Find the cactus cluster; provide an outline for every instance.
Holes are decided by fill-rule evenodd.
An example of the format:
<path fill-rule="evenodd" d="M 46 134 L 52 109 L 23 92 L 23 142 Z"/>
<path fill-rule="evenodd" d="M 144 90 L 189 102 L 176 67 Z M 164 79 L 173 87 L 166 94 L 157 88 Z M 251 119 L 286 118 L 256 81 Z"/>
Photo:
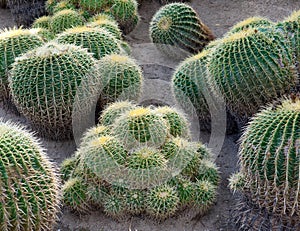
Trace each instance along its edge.
<path fill-rule="evenodd" d="M 10 96 L 8 84 L 8 75 L 16 58 L 20 55 L 36 47 L 40 46 L 44 43 L 42 39 L 31 31 L 27 29 L 15 28 L 7 29 L 0 32 L 0 100 L 6 101 L 10 99 Z"/>
<path fill-rule="evenodd" d="M 165 53 L 171 55 L 173 54 L 169 54 L 171 48 L 181 49 L 190 53 L 194 54 L 202 50 L 210 41 L 214 39 L 214 36 L 208 27 L 202 23 L 197 13 L 189 6 L 183 3 L 173 3 L 162 7 L 153 17 L 150 24 L 150 36 L 153 43 L 161 50 Z"/>
<path fill-rule="evenodd" d="M 75 155 L 61 164 L 61 170 L 66 182 L 63 191 L 65 205 L 78 212 L 83 213 L 88 209 L 102 207 L 105 214 L 117 219 L 121 218 L 127 214 L 134 215 L 144 213 L 157 220 L 163 220 L 173 215 L 182 208 L 188 206 L 193 206 L 203 213 L 211 206 L 215 199 L 217 186 L 219 181 L 219 172 L 215 164 L 209 160 L 211 153 L 203 144 L 188 141 L 184 137 L 188 137 L 188 125 L 184 116 L 175 109 L 167 107 L 156 108 L 139 106 L 127 101 L 122 101 L 110 105 L 104 110 L 100 118 L 100 122 L 96 127 L 89 129 L 83 137 L 79 148 Z"/>
<path fill-rule="evenodd" d="M 100 1 L 94 0 L 82 0 L 76 1 L 62 0 L 58 1 L 52 0 L 48 0 L 46 3 L 46 8 L 49 14 L 52 15 L 61 14 L 60 12 L 65 10 L 69 10 L 76 11 L 83 17 L 88 20 L 92 19 L 99 14 L 105 14 L 112 17 L 118 24 L 118 25 L 124 34 L 130 33 L 137 25 L 139 21 L 139 15 L 137 10 L 138 4 L 136 0 L 111 0 L 107 1 L 101 0 Z M 115 25 L 106 25 L 113 30 L 115 30 Z M 66 20 L 68 16 L 64 16 L 64 20 Z"/>
<path fill-rule="evenodd" d="M 273 216 L 278 218 L 285 225 L 299 225 L 299 219 L 300 215 L 298 205 L 300 201 L 299 192 L 299 162 L 300 134 L 299 130 L 300 126 L 300 98 L 285 98 L 261 111 L 252 119 L 241 138 L 241 142 L 239 152 L 240 163 L 241 167 L 240 172 L 231 177 L 231 189 L 241 191 L 251 201 L 261 209 L 265 209 Z"/>
<path fill-rule="evenodd" d="M 59 207 L 60 194 L 59 185 L 59 180 L 54 165 L 50 162 L 43 149 L 35 138 L 21 126 L 14 124 L 0 121 L 0 164 L 1 162 L 0 175 L 1 201 L 0 208 L 0 229 L 4 231 L 17 230 L 15 231 L 28 230 L 52 230 L 57 218 L 57 214 Z"/>

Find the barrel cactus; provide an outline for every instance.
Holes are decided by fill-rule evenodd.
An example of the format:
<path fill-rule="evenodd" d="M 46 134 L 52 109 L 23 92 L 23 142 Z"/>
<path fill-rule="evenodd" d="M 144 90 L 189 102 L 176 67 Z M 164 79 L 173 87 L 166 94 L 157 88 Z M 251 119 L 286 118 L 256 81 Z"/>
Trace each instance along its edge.
<path fill-rule="evenodd" d="M 138 5 L 136 1 L 137 0 L 113 0 L 113 2 L 110 8 L 109 9 L 110 14 L 115 18 L 124 34 L 129 34 L 137 25 L 139 21 L 139 17 L 137 7 L 138 9 Z"/>
<path fill-rule="evenodd" d="M 82 81 L 91 81 L 91 84 L 87 87 L 92 95 L 94 91 L 98 91 L 97 86 L 99 78 L 96 72 L 89 75 L 90 72 L 93 71 L 97 61 L 83 48 L 68 44 L 59 44 L 50 42 L 25 54 L 17 59 L 13 66 L 9 82 L 14 101 L 22 114 L 26 116 L 39 131 L 41 135 L 53 139 L 67 139 L 72 137 L 72 109 L 77 91 Z"/>
<path fill-rule="evenodd" d="M 44 43 L 41 37 L 36 34 L 32 33 L 32 31 L 25 29 L 14 28 L 12 29 L 6 29 L 0 32 L 0 99 L 5 101 L 10 99 L 9 93 L 8 82 L 8 74 L 11 69 L 12 65 L 17 57 L 22 54 L 36 47 L 40 46 Z"/>
<path fill-rule="evenodd" d="M 273 216 L 278 218 L 286 225 L 300 225 L 299 222 L 300 213 L 298 208 L 299 198 L 299 160 L 300 134 L 299 130 L 300 126 L 300 99 L 293 97 L 289 99 L 285 98 L 270 106 L 255 115 L 249 124 L 241 138 L 241 145 L 239 151 L 239 156 L 241 168 L 239 173 L 231 177 L 231 189 L 240 191 L 251 201 L 261 209 L 265 209 Z"/>
<path fill-rule="evenodd" d="M 121 40 L 122 38 L 122 33 L 120 29 L 119 30 L 119 26 L 117 23 L 113 18 L 108 15 L 104 14 L 97 14 L 99 15 L 95 15 L 89 23 L 87 23 L 87 26 L 90 27 L 104 28 L 105 29 L 108 31 L 118 39 Z"/>
<path fill-rule="evenodd" d="M 223 39 L 213 50 L 208 67 L 210 73 L 212 77 L 211 82 L 215 89 L 219 89 L 231 110 L 240 115 L 244 115 L 248 116 L 257 112 L 260 107 L 278 97 L 291 90 L 296 85 L 297 75 L 292 51 L 283 34 L 275 29 L 271 28 L 263 29 L 257 29 L 253 28 L 233 34 Z"/>
<path fill-rule="evenodd" d="M 216 187 L 219 181 L 219 173 L 217 168 L 209 159 L 212 155 L 203 144 L 190 142 L 182 137 L 187 134 L 178 132 L 175 137 L 170 134 L 170 127 L 175 125 L 183 126 L 184 117 L 174 109 L 165 107 L 161 108 L 143 107 L 134 104 L 128 101 L 111 104 L 106 108 L 100 118 L 100 124 L 88 130 L 83 137 L 78 150 L 74 156 L 64 161 L 61 171 L 63 177 L 71 182 L 76 179 L 87 189 L 85 199 L 79 199 L 75 191 L 65 187 L 67 197 L 65 200 L 68 206 L 74 205 L 74 210 L 85 213 L 85 208 L 96 208 L 103 207 L 104 213 L 116 219 L 122 218 L 127 214 L 132 215 L 144 213 L 157 220 L 163 220 L 172 216 L 183 207 L 194 206 L 200 212 L 204 213 L 215 201 Z"/>
<path fill-rule="evenodd" d="M 171 46 L 185 51 L 193 54 L 197 53 L 203 49 L 210 41 L 214 39 L 214 36 L 208 27 L 202 23 L 197 14 L 191 7 L 183 3 L 173 3 L 162 7 L 153 17 L 150 24 L 150 36 L 153 43 L 161 50 L 168 55 Z"/>
<path fill-rule="evenodd" d="M 244 20 L 236 24 L 231 28 L 227 34 L 227 35 L 242 31 L 242 30 L 246 30 L 250 28 L 262 27 L 266 27 L 274 25 L 274 23 L 268 19 L 263 17 L 258 17 L 259 16 L 255 17 L 251 17 Z"/>
<path fill-rule="evenodd" d="M 103 57 L 100 61 L 98 67 L 98 71 L 101 75 L 101 82 L 103 87 L 100 98 L 103 102 L 100 104 L 104 105 L 116 101 L 117 99 L 122 100 L 137 100 L 140 95 L 142 87 L 143 79 L 143 75 L 141 69 L 135 60 L 126 55 L 113 54 Z"/>
<path fill-rule="evenodd" d="M 54 5 L 53 10 L 53 14 L 54 14 L 60 11 L 68 9 L 75 10 L 75 6 L 74 5 L 71 1 L 67 0 L 62 0 L 64 1 L 60 1 Z"/>
<path fill-rule="evenodd" d="M 33 25 L 32 23 L 32 28 L 41 28 L 50 29 L 50 23 L 51 17 L 49 16 L 43 16 L 41 17 L 40 17 L 34 20 Z"/>
<path fill-rule="evenodd" d="M 0 121 L 0 146 L 1 178 L 0 183 L 1 187 L 1 200 L 0 229 L 4 231 L 17 230 L 15 231 L 28 230 L 35 230 L 39 231 L 46 230 L 53 230 L 57 217 L 57 213 L 59 209 L 60 194 L 59 185 L 59 179 L 54 166 L 49 160 L 39 142 L 33 135 L 20 126 L 15 124 Z"/>
<path fill-rule="evenodd" d="M 97 13 L 101 11 L 105 8 L 110 6 L 112 1 L 110 0 L 109 1 L 105 0 L 79 0 L 79 6 L 83 9 L 89 11 L 91 13 Z"/>
<path fill-rule="evenodd" d="M 53 15 L 50 22 L 50 28 L 55 34 L 60 33 L 72 27 L 79 26 L 83 25 L 85 22 L 85 20 L 77 11 L 69 9 L 68 9 L 57 12 Z"/>
<path fill-rule="evenodd" d="M 75 27 L 67 30 L 61 34 L 57 35 L 57 42 L 63 44 L 73 44 L 78 46 L 82 46 L 83 48 L 87 48 L 88 51 L 94 55 L 94 58 L 99 59 L 107 55 L 114 53 L 120 53 L 120 46 L 118 42 L 114 36 L 110 34 L 107 30 L 99 28 L 92 28 L 85 26 Z"/>

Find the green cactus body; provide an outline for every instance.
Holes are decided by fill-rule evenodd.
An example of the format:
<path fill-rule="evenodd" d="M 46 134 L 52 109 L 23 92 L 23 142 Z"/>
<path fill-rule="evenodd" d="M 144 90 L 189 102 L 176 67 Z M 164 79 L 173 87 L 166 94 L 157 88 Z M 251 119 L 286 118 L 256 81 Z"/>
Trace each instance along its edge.
<path fill-rule="evenodd" d="M 105 8 L 110 6 L 111 5 L 111 1 L 103 0 L 79 0 L 79 6 L 83 9 L 91 13 L 97 13 L 101 11 Z"/>
<path fill-rule="evenodd" d="M 60 168 L 61 178 L 64 181 L 66 181 L 70 179 L 73 175 L 73 173 L 78 163 L 78 159 L 79 160 L 77 157 L 73 156 L 73 157 L 65 159 L 61 164 Z"/>
<path fill-rule="evenodd" d="M 94 54 L 94 58 L 99 59 L 107 55 L 114 53 L 120 53 L 120 47 L 117 41 L 114 36 L 110 34 L 107 30 L 98 28 L 92 28 L 84 26 L 82 27 L 76 27 L 69 29 L 62 33 L 57 36 L 57 42 L 64 44 L 72 44 L 86 48 L 90 52 Z"/>
<path fill-rule="evenodd" d="M 101 125 L 97 125 L 97 126 L 91 128 L 86 131 L 81 140 L 81 146 L 85 146 L 92 140 L 97 139 L 95 138 L 100 138 L 102 136 L 108 135 L 110 134 L 110 130 L 109 127 Z"/>
<path fill-rule="evenodd" d="M 63 203 L 76 212 L 81 213 L 83 214 L 88 212 L 90 207 L 90 206 L 87 202 L 87 197 L 86 190 L 87 186 L 81 178 L 77 177 L 75 178 L 70 178 L 64 185 L 62 190 L 63 192 Z"/>
<path fill-rule="evenodd" d="M 98 72 L 101 73 L 101 79 L 103 88 L 101 94 L 101 100 L 105 102 L 101 103 L 104 105 L 118 100 L 137 100 L 140 95 L 142 87 L 143 77 L 141 69 L 138 65 L 135 60 L 125 55 L 111 54 L 101 59 L 98 66 Z"/>
<path fill-rule="evenodd" d="M 29 30 L 23 29 L 11 29 L 7 30 L 1 31 L 0 36 L 0 100 L 6 100 L 10 98 L 9 94 L 8 83 L 8 73 L 11 69 L 12 65 L 17 57 L 26 52 L 39 46 L 43 45 L 43 40 L 37 35 L 33 33 Z"/>
<path fill-rule="evenodd" d="M 178 102 L 184 110 L 190 114 L 196 113 L 198 116 L 201 122 L 206 122 L 210 121 L 210 111 L 211 107 L 216 106 L 212 103 L 216 97 L 213 93 L 211 87 L 208 83 L 210 76 L 208 72 L 207 66 L 211 52 L 210 50 L 205 50 L 200 53 L 194 56 L 190 57 L 185 60 L 177 67 L 175 72 L 172 78 L 172 88 L 173 94 Z"/>
<path fill-rule="evenodd" d="M 107 126 L 113 125 L 118 117 L 119 117 L 124 113 L 131 110 L 136 108 L 136 105 L 132 103 L 129 101 L 122 101 L 118 102 L 112 103 L 111 104 L 106 107 L 106 108 L 102 113 L 99 121 L 102 125 Z"/>
<path fill-rule="evenodd" d="M 59 1 L 60 0 L 47 0 L 45 4 L 46 11 L 51 15 L 53 15 L 53 10 L 55 6 Z"/>
<path fill-rule="evenodd" d="M 159 186 L 152 189 L 150 189 L 146 198 L 146 212 L 152 217 L 159 220 L 163 220 L 175 214 L 179 207 L 180 200 L 178 195 L 176 189 L 167 185 L 162 185 L 164 186 Z"/>
<path fill-rule="evenodd" d="M 85 22 L 85 20 L 79 13 L 75 11 L 70 9 L 66 9 L 58 12 L 53 15 L 50 22 L 50 28 L 53 33 L 57 34 L 62 32 L 70 28 L 83 25 Z"/>
<path fill-rule="evenodd" d="M 274 215 L 289 223 L 299 224 L 300 213 L 298 207 L 300 199 L 299 193 L 300 175 L 299 168 L 300 164 L 299 160 L 300 134 L 300 100 L 284 99 L 276 105 L 268 107 L 255 115 L 249 124 L 241 138 L 241 143 L 239 151 L 241 180 L 237 181 L 234 174 L 232 180 L 233 189 L 239 184 L 243 186 L 242 191 L 261 208 L 264 208 Z"/>
<path fill-rule="evenodd" d="M 96 138 L 90 141 L 89 145 L 85 148 L 81 154 L 80 160 L 82 165 L 89 169 L 93 174 L 101 180 L 104 178 L 108 181 L 113 179 L 109 176 L 113 176 L 120 167 L 120 166 L 124 164 L 128 154 L 123 145 L 116 138 L 112 136 L 107 135 L 105 136 L 101 136 L 100 138 Z"/>
<path fill-rule="evenodd" d="M 113 218 L 118 220 L 122 218 L 125 214 L 126 208 L 124 202 L 119 196 L 114 194 L 110 194 L 105 197 L 103 203 L 103 210 L 105 214 Z"/>
<path fill-rule="evenodd" d="M 137 0 L 114 0 L 112 5 L 110 8 L 110 14 L 115 18 L 124 34 L 128 34 L 135 28 L 138 23 L 139 19 L 138 10 L 137 12 L 138 5 L 136 1 Z"/>
<path fill-rule="evenodd" d="M 113 20 L 106 19 L 104 18 L 102 19 L 99 17 L 100 18 L 87 24 L 87 27 L 98 28 L 103 28 L 109 32 L 113 35 L 119 40 L 123 39 L 122 38 L 122 33 L 120 29 L 119 28 L 118 24 Z"/>
<path fill-rule="evenodd" d="M 292 47 L 296 55 L 297 61 L 299 64 L 300 62 L 300 10 L 297 11 L 293 13 L 288 17 L 281 22 L 277 23 L 276 26 L 279 29 L 283 29 L 284 32 L 289 39 Z M 300 74 L 300 69 L 298 66 L 298 71 Z"/>
<path fill-rule="evenodd" d="M 130 168 L 137 169 L 149 169 L 157 167 L 162 167 L 166 166 L 167 161 L 162 153 L 158 150 L 154 148 L 143 147 L 139 149 L 130 154 L 130 155 L 127 160 L 129 169 Z"/>
<path fill-rule="evenodd" d="M 59 188 L 59 180 L 54 167 L 48 159 L 38 141 L 29 133 L 24 130 L 21 126 L 0 121 L 0 189 L 1 193 L 0 206 L 0 230 L 4 231 L 39 230 L 44 230 L 49 231 L 53 230 L 57 217 L 59 206 L 60 193 Z"/>
<path fill-rule="evenodd" d="M 185 206 L 189 206 L 193 205 L 194 186 L 193 182 L 192 181 L 181 176 L 177 176 L 171 180 L 170 184 L 175 187 L 179 197 L 181 206 L 183 207 Z"/>
<path fill-rule="evenodd" d="M 200 181 L 208 181 L 214 185 L 218 186 L 220 179 L 220 177 L 218 168 L 215 163 L 209 160 L 202 160 L 200 163 L 200 164 L 197 169 L 195 178 Z"/>
<path fill-rule="evenodd" d="M 274 25 L 274 23 L 268 19 L 267 18 L 259 17 L 250 17 L 238 23 L 231 28 L 227 34 L 227 36 L 231 34 L 236 33 L 241 31 L 246 30 L 250 28 L 262 27 L 266 27 Z"/>
<path fill-rule="evenodd" d="M 159 114 L 167 121 L 169 129 L 169 132 L 172 136 L 177 137 L 177 136 L 184 137 L 189 136 L 188 128 L 188 124 L 187 120 L 184 115 L 179 112 L 175 109 L 170 107 L 165 106 L 163 107 L 159 107 L 153 111 Z"/>
<path fill-rule="evenodd" d="M 33 123 L 39 131 L 41 135 L 53 139 L 68 139 L 72 137 L 72 111 L 76 92 L 82 80 L 87 81 L 91 81 L 91 85 L 88 86 L 90 94 L 99 90 L 92 87 L 98 84 L 99 79 L 95 72 L 93 75 L 88 75 L 96 64 L 96 60 L 86 50 L 79 47 L 68 44 L 59 44 L 51 42 L 29 52 L 18 58 L 12 69 L 10 79 L 10 86 L 15 104 L 17 105 L 18 110 Z"/>
<path fill-rule="evenodd" d="M 55 5 L 53 8 L 53 14 L 54 14 L 60 11 L 69 9 L 71 10 L 75 10 L 75 7 L 70 1 L 66 0 L 62 0 L 64 1 L 60 1 L 56 4 Z"/>
<path fill-rule="evenodd" d="M 150 36 L 154 44 L 156 44 L 159 49 L 168 54 L 169 47 L 172 46 L 185 50 L 193 54 L 197 53 L 203 49 L 207 43 L 208 43 L 215 38 L 212 33 L 207 26 L 204 25 L 200 20 L 196 12 L 189 6 L 183 3 L 173 3 L 162 7 L 154 16 L 150 24 Z"/>
<path fill-rule="evenodd" d="M 32 25 L 32 28 L 41 28 L 50 29 L 50 26 L 51 16 L 44 16 L 40 17 L 36 19 L 35 20 Z"/>
<path fill-rule="evenodd" d="M 214 48 L 211 57 L 208 67 L 211 74 L 211 82 L 215 88 L 220 90 L 228 105 L 231 109 L 240 115 L 244 115 L 248 116 L 256 112 L 261 106 L 279 96 L 292 89 L 296 84 L 297 74 L 292 55 L 291 48 L 282 34 L 272 28 L 267 29 L 250 29 L 236 33 L 223 39 L 221 43 Z"/>
<path fill-rule="evenodd" d="M 161 146 L 165 142 L 167 138 L 168 132 L 168 128 L 166 123 L 164 119 L 157 115 L 148 108 L 143 108 L 141 107 L 136 109 L 131 110 L 118 119 L 112 128 L 112 132 L 125 144 L 128 149 L 132 148 L 136 146 L 145 145 L 157 147 Z"/>
<path fill-rule="evenodd" d="M 40 36 L 44 42 L 47 42 L 53 39 L 54 39 L 55 35 L 49 30 L 44 28 L 33 28 L 29 30 L 31 31 L 29 32 L 31 32 L 36 35 Z"/>
<path fill-rule="evenodd" d="M 214 203 L 216 196 L 216 187 L 211 182 L 207 181 L 197 181 L 192 183 L 193 185 L 193 205 L 203 214 L 207 211 L 210 206 Z"/>
<path fill-rule="evenodd" d="M 137 190 L 131 189 L 133 190 L 127 190 L 125 196 L 124 194 L 125 201 L 124 203 L 126 207 L 126 211 L 132 214 L 136 215 L 141 213 L 144 212 L 145 208 L 145 191 L 141 190 Z"/>

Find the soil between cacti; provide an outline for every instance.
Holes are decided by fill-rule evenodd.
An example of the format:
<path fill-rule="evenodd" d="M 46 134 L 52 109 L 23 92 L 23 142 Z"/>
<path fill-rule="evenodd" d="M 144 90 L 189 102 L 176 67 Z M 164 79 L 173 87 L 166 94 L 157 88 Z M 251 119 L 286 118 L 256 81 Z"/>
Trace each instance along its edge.
<path fill-rule="evenodd" d="M 236 141 L 239 135 L 235 134 L 226 136 L 221 152 L 218 154 L 216 162 L 222 173 L 222 180 L 218 192 L 217 201 L 207 214 L 200 218 L 199 217 L 196 210 L 186 210 L 174 217 L 163 222 L 158 223 L 146 217 L 128 217 L 121 221 L 117 222 L 107 217 L 100 212 L 93 212 L 89 215 L 79 217 L 64 209 L 56 229 L 62 231 L 101 231 L 99 230 L 112 231 L 134 230 L 143 231 L 169 230 L 176 231 L 197 231 L 208 230 L 212 231 L 223 230 L 234 230 L 233 225 L 228 223 L 230 212 L 236 201 L 227 187 L 229 175 L 237 170 L 236 161 L 237 163 L 237 146 Z M 219 0 L 193 0 L 190 4 L 198 13 L 203 22 L 215 33 L 216 37 L 221 37 L 232 26 L 236 23 L 248 17 L 260 15 L 275 21 L 280 20 L 287 16 L 294 10 L 300 9 L 300 2 L 297 0 L 242 0 L 244 1 L 236 0 L 225 1 Z M 158 95 L 154 99 L 144 98 L 144 104 L 154 103 L 159 104 L 171 104 L 171 100 L 169 100 L 170 92 L 167 84 L 164 89 L 164 84 L 171 78 L 171 74 L 178 63 L 178 61 L 165 60 L 151 45 L 144 45 L 150 42 L 148 30 L 149 23 L 153 15 L 159 7 L 158 0 L 143 1 L 143 5 L 140 7 L 141 21 L 137 28 L 126 37 L 133 48 L 133 55 L 143 66 L 148 79 L 163 81 L 160 89 L 156 89 Z M 47 150 L 48 155 L 58 164 L 64 159 L 72 154 L 76 148 L 74 141 L 62 142 L 57 142 L 46 140 L 42 140 L 43 145 Z M 5 111 L 3 106 L 0 104 L 0 118 L 19 122 L 26 125 L 30 128 L 30 126 L 23 117 L 15 116 L 13 113 Z M 0 9 L 0 28 L 15 26 L 8 10 Z M 202 142 L 208 142 L 210 135 L 201 131 L 200 135 Z"/>

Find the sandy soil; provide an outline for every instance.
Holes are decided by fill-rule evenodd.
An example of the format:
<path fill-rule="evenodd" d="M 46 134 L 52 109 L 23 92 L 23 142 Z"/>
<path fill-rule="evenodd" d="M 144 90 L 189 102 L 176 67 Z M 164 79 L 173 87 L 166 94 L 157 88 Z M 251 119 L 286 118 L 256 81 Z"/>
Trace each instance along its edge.
<path fill-rule="evenodd" d="M 73 214 L 65 208 L 60 216 L 60 220 L 55 230 L 66 231 L 121 231 L 125 230 L 140 231 L 151 231 L 161 230 L 166 231 L 171 230 L 178 231 L 235 230 L 229 220 L 230 210 L 235 202 L 233 197 L 227 186 L 229 175 L 237 169 L 237 159 L 236 155 L 237 151 L 237 141 L 239 134 L 235 134 L 225 137 L 224 143 L 222 134 L 220 134 L 218 145 L 218 147 L 212 146 L 213 151 L 221 148 L 216 157 L 216 161 L 222 174 L 222 180 L 218 191 L 218 195 L 216 203 L 205 216 L 199 218 L 195 210 L 187 210 L 180 214 L 161 223 L 156 222 L 143 216 L 137 217 L 129 217 L 119 222 L 113 220 L 105 216 L 99 211 L 80 217 Z M 140 9 L 141 21 L 137 28 L 130 34 L 126 37 L 132 46 L 133 50 L 133 55 L 138 61 L 142 65 L 147 83 L 145 89 L 141 102 L 147 103 L 152 102 L 159 102 L 171 105 L 175 102 L 170 97 L 170 90 L 169 81 L 174 69 L 179 62 L 165 59 L 149 43 L 148 29 L 149 23 L 153 15 L 160 6 L 156 0 L 144 0 Z M 232 26 L 236 23 L 248 17 L 260 15 L 275 21 L 280 20 L 287 16 L 294 10 L 300 9 L 300 0 L 255 0 L 251 1 L 243 0 L 194 0 L 190 3 L 198 13 L 205 24 L 210 27 L 216 36 L 220 37 Z M 47 150 L 49 156 L 58 164 L 64 159 L 72 155 L 76 148 L 75 142 L 71 141 L 65 142 L 55 142 L 42 139 L 42 143 Z M 0 118 L 20 122 L 30 129 L 30 125 L 23 117 L 15 115 L 0 105 Z M 0 9 L 0 28 L 14 25 L 8 10 Z M 202 132 L 200 134 L 200 140 L 209 144 L 210 134 Z M 195 130 L 193 126 L 195 134 L 199 134 L 199 130 Z M 158 86 L 154 81 L 158 81 L 160 87 L 154 88 Z"/>

